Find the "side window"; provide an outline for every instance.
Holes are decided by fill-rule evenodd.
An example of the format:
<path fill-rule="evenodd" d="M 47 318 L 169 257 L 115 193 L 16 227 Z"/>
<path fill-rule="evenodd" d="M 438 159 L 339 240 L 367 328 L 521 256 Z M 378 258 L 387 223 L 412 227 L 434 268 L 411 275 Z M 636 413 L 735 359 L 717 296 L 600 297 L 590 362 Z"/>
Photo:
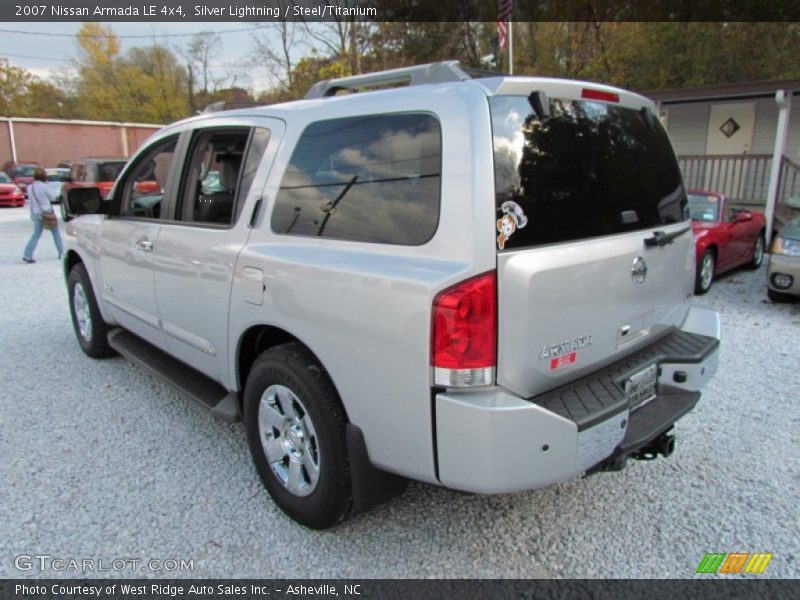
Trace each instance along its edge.
<path fill-rule="evenodd" d="M 282 180 L 272 215 L 271 225 L 274 233 L 322 237 L 353 241 L 408 245 L 422 245 L 432 238 L 438 226 L 440 203 L 441 155 L 441 134 L 438 120 L 429 113 L 377 115 L 321 121 L 309 125 L 301 135 Z"/>
<path fill-rule="evenodd" d="M 234 222 L 237 220 L 241 211 L 254 179 L 258 168 L 266 151 L 267 146 L 270 138 L 270 131 L 264 128 L 257 127 L 253 129 L 248 146 L 245 159 L 240 183 L 237 191 Z"/>
<path fill-rule="evenodd" d="M 267 141 L 258 149 L 260 141 L 269 139 L 269 131 L 259 128 L 257 137 L 250 127 L 209 130 L 202 130 L 195 132 L 181 184 L 180 199 L 176 215 L 177 220 L 189 222 L 228 226 L 234 223 L 243 202 L 249 190 Z"/>
<path fill-rule="evenodd" d="M 122 194 L 122 207 L 120 212 L 121 216 L 159 219 L 161 212 L 161 207 L 164 196 L 167 177 L 174 159 L 177 142 L 177 137 L 159 143 L 138 160 L 136 164 L 126 177 Z"/>

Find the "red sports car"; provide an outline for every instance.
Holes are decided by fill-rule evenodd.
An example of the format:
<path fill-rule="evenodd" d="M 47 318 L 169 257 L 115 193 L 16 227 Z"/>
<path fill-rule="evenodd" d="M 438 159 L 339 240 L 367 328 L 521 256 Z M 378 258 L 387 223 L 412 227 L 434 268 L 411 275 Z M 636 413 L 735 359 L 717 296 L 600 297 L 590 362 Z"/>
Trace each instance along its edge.
<path fill-rule="evenodd" d="M 735 209 L 729 205 L 725 194 L 691 189 L 688 193 L 689 205 L 696 244 L 696 267 L 695 294 L 705 294 L 710 288 L 715 276 L 739 266 L 745 265 L 753 269 L 760 267 L 763 258 L 765 243 L 765 218 L 762 212 Z"/>
<path fill-rule="evenodd" d="M 25 196 L 23 192 L 7 174 L 0 172 L 0 206 L 9 206 L 11 207 L 24 206 L 25 202 Z"/>

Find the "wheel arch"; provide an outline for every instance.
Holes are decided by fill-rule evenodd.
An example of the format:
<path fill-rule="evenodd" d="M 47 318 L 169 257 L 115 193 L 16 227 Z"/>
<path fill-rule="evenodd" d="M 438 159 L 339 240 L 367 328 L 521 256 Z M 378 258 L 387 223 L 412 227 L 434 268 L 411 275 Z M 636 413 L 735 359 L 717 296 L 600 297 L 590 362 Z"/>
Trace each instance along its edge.
<path fill-rule="evenodd" d="M 66 279 L 73 268 L 78 264 L 83 264 L 86 266 L 85 262 L 79 254 L 79 253 L 72 249 L 68 249 L 66 253 L 65 257 L 63 261 L 64 275 Z M 88 275 L 91 277 L 91 274 Z M 88 268 L 87 271 L 88 274 Z"/>
<path fill-rule="evenodd" d="M 239 337 L 236 348 L 235 370 L 236 384 L 241 396 L 243 395 L 250 369 L 253 363 L 260 354 L 267 350 L 276 346 L 288 343 L 295 343 L 303 347 L 317 362 L 336 390 L 345 413 L 348 423 L 347 411 L 335 382 L 319 356 L 305 343 L 295 335 L 277 326 L 264 324 L 259 324 L 248 327 Z"/>
<path fill-rule="evenodd" d="M 698 265 L 701 258 L 703 254 L 707 251 L 711 251 L 714 257 L 715 263 L 715 273 L 718 265 L 718 257 L 719 253 L 718 246 L 716 242 L 711 242 L 700 251 L 698 258 Z"/>

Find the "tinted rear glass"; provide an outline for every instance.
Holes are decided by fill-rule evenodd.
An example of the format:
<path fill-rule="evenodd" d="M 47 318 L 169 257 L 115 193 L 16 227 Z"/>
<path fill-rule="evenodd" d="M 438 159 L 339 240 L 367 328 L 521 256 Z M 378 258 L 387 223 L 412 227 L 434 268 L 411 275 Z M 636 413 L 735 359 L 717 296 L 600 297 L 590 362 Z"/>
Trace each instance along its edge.
<path fill-rule="evenodd" d="M 410 245 L 422 245 L 432 237 L 438 227 L 441 160 L 440 126 L 436 118 L 428 114 L 391 114 L 329 120 L 311 124 L 302 133 L 283 178 L 273 211 L 271 225 L 275 233 L 333 238 L 354 241 Z"/>
<path fill-rule="evenodd" d="M 112 162 L 98 163 L 97 168 L 97 177 L 96 181 L 101 182 L 112 182 L 116 180 L 126 163 L 123 160 L 118 162 Z"/>
<path fill-rule="evenodd" d="M 502 219 L 513 219 L 514 229 L 506 228 L 507 237 L 501 247 L 513 249 L 607 235 L 683 221 L 687 218 L 686 197 L 676 159 L 666 134 L 658 121 L 638 111 L 600 102 L 550 99 L 550 115 L 539 117 L 526 96 L 498 96 L 490 99 L 493 133 L 498 230 L 502 232 Z"/>
<path fill-rule="evenodd" d="M 14 177 L 32 177 L 36 167 L 35 165 L 28 165 L 24 166 L 18 166 L 13 168 L 12 172 Z"/>

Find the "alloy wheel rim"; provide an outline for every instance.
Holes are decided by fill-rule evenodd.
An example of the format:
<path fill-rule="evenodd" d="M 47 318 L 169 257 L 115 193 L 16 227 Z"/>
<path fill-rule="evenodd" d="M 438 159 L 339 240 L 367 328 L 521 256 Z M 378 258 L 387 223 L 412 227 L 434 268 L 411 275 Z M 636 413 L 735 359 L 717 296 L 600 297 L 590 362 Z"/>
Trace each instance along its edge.
<path fill-rule="evenodd" d="M 709 289 L 713 275 L 713 258 L 709 255 L 704 257 L 701 268 L 701 282 L 703 289 Z"/>
<path fill-rule="evenodd" d="M 76 283 L 73 292 L 73 307 L 79 332 L 82 338 L 87 341 L 91 341 L 92 331 L 92 323 L 89 305 L 83 285 L 80 283 Z"/>
<path fill-rule="evenodd" d="M 259 402 L 258 417 L 259 436 L 266 459 L 279 482 L 292 494 L 301 497 L 310 495 L 316 488 L 319 479 L 320 467 L 320 451 L 316 432 L 312 421 L 303 403 L 291 389 L 281 385 L 272 385 L 265 390 Z"/>
<path fill-rule="evenodd" d="M 760 265 L 762 261 L 763 257 L 764 249 L 764 240 L 760 236 L 757 240 L 755 249 L 754 254 L 754 262 L 756 265 Z"/>

